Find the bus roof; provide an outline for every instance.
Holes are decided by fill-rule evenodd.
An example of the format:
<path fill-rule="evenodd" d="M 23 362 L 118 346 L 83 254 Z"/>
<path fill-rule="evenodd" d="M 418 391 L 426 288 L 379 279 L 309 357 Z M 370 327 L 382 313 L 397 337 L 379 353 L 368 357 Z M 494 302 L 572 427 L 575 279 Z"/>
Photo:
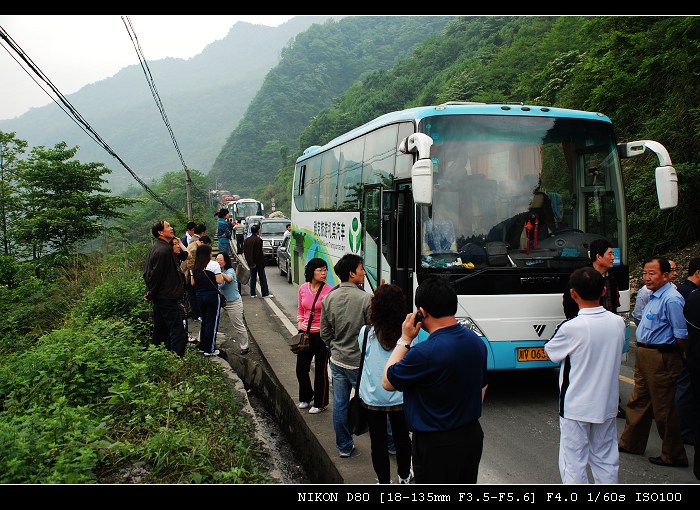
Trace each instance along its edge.
<path fill-rule="evenodd" d="M 519 104 L 491 104 L 467 102 L 449 102 L 439 105 L 418 107 L 387 113 L 332 140 L 322 146 L 311 146 L 304 150 L 303 154 L 298 158 L 297 162 L 307 159 L 317 153 L 321 152 L 384 126 L 398 122 L 411 121 L 418 122 L 423 119 L 435 115 L 437 111 L 439 115 L 490 115 L 569 118 L 600 121 L 612 123 L 608 117 L 601 113 L 551 107 Z"/>

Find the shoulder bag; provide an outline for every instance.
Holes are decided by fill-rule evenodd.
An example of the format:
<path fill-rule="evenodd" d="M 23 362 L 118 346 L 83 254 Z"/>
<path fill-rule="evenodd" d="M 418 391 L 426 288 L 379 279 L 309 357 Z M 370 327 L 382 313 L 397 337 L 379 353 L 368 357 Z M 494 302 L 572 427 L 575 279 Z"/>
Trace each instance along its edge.
<path fill-rule="evenodd" d="M 359 390 L 368 338 L 368 333 L 371 326 L 367 325 L 365 327 L 364 340 L 361 355 L 359 370 L 356 382 L 354 394 L 349 403 L 347 420 L 350 433 L 354 435 L 362 435 L 368 431 L 368 425 L 365 408 L 359 394 Z"/>
<path fill-rule="evenodd" d="M 244 257 L 236 252 L 236 258 L 238 262 L 235 269 L 236 276 L 238 281 L 241 285 L 245 285 L 249 283 L 250 277 L 250 270 L 246 261 Z"/>
<path fill-rule="evenodd" d="M 313 302 L 307 326 L 306 332 L 299 332 L 287 340 L 291 351 L 295 354 L 307 351 L 310 347 L 309 338 L 311 326 L 315 312 L 315 305 L 326 282 L 322 282 L 317 292 Z"/>
<path fill-rule="evenodd" d="M 206 271 L 203 271 L 205 275 L 210 282 L 215 288 L 220 297 L 220 307 L 223 308 L 225 307 L 227 303 L 227 299 L 219 289 L 217 284 L 209 278 L 209 277 L 206 273 Z"/>

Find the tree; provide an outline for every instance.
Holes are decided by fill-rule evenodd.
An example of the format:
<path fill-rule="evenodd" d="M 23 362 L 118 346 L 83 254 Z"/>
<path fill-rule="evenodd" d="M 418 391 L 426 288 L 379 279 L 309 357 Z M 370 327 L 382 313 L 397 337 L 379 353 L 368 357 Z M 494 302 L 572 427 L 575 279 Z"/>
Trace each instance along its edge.
<path fill-rule="evenodd" d="M 33 258 L 39 258 L 46 250 L 66 255 L 79 243 L 97 238 L 106 227 L 101 221 L 124 217 L 125 213 L 120 210 L 134 201 L 126 198 L 107 195 L 110 191 L 103 186 L 108 181 L 102 176 L 112 171 L 101 163 L 81 163 L 73 159 L 79 147 L 67 148 L 66 142 L 59 142 L 52 150 L 41 146 L 33 148 L 18 177 L 24 208 L 23 215 L 17 218 L 16 239 L 32 249 Z"/>
<path fill-rule="evenodd" d="M 7 231 L 21 210 L 21 201 L 18 195 L 16 185 L 18 168 L 21 162 L 19 158 L 26 150 L 27 142 L 16 138 L 16 133 L 5 133 L 0 130 L 0 238 L 4 254 L 9 256 L 12 252 L 11 234 Z"/>

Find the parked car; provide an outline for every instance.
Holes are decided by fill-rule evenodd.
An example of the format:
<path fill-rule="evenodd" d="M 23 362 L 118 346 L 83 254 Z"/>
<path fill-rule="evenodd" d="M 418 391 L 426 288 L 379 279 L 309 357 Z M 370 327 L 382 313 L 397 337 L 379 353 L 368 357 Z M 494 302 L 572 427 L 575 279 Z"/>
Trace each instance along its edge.
<path fill-rule="evenodd" d="M 272 219 L 268 218 L 261 221 L 259 235 L 263 241 L 263 252 L 267 262 L 273 262 L 277 263 L 277 251 L 283 240 L 287 225 L 291 224 L 291 220 L 284 218 L 276 218 Z"/>
<path fill-rule="evenodd" d="M 291 255 L 289 251 L 289 248 L 291 237 L 287 236 L 277 250 L 277 262 L 280 272 L 282 276 L 286 275 L 288 283 L 292 284 L 291 265 Z"/>

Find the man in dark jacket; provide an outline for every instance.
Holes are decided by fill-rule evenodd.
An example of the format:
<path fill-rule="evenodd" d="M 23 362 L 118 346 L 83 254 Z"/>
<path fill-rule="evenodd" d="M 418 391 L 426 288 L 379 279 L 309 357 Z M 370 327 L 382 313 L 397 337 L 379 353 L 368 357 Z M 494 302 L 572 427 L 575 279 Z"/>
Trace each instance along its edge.
<path fill-rule="evenodd" d="M 263 250 L 263 242 L 259 235 L 260 224 L 253 224 L 251 227 L 251 236 L 244 240 L 244 255 L 250 269 L 250 293 L 252 298 L 256 297 L 256 284 L 258 277 L 260 280 L 260 284 L 263 298 L 270 298 L 275 297 L 269 293 L 265 270 L 265 260 Z"/>
<path fill-rule="evenodd" d="M 174 237 L 174 230 L 167 221 L 158 221 L 152 227 L 152 234 L 156 239 L 151 249 L 145 265 L 143 276 L 147 289 L 144 299 L 153 303 L 153 320 L 152 343 L 156 345 L 164 344 L 167 349 L 172 351 L 180 356 L 184 356 L 187 342 L 187 333 L 181 316 L 179 304 L 183 296 L 184 290 L 184 281 L 174 254 L 172 244 Z"/>
<path fill-rule="evenodd" d="M 613 267 L 614 261 L 614 255 L 612 243 L 606 239 L 600 238 L 592 241 L 589 250 L 589 256 L 593 267 L 604 277 L 605 287 L 605 291 L 600 299 L 600 305 L 609 311 L 616 313 L 617 309 L 620 305 L 619 292 L 618 285 L 609 270 Z M 563 295 L 563 306 L 565 315 L 568 320 L 578 315 L 579 308 L 577 304 L 570 295 L 570 287 L 567 287 Z M 624 420 L 627 414 L 619 401 L 617 417 Z"/>

